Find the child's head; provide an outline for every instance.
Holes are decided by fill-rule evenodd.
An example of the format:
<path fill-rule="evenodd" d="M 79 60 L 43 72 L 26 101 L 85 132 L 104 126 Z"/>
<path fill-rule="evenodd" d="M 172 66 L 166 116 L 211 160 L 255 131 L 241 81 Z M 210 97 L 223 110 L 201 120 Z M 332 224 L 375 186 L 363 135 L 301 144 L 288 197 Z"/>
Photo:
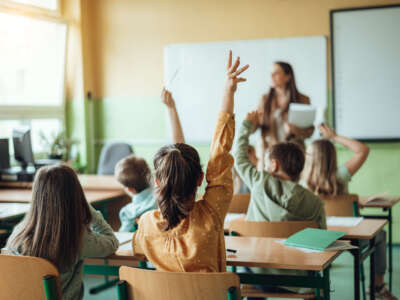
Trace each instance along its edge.
<path fill-rule="evenodd" d="M 343 191 L 344 186 L 341 182 L 337 180 L 337 157 L 336 150 L 332 142 L 327 139 L 320 139 L 312 142 L 307 160 L 307 167 L 304 175 L 306 183 L 309 189 L 315 193 L 321 195 L 337 195 Z"/>
<path fill-rule="evenodd" d="M 197 151 L 188 144 L 178 143 L 162 147 L 156 154 L 154 160 L 156 191 L 158 205 L 162 215 L 167 222 L 164 231 L 174 228 L 179 224 L 180 220 L 188 216 L 193 207 L 197 189 L 201 184 L 204 176 L 200 162 L 200 158 Z"/>
<path fill-rule="evenodd" d="M 285 142 L 283 143 L 278 143 L 274 145 L 269 149 L 268 154 L 268 161 L 266 171 L 273 175 L 279 176 L 281 177 L 290 179 L 292 181 L 297 182 L 303 169 L 305 159 L 304 154 L 300 147 L 296 143 Z"/>
<path fill-rule="evenodd" d="M 80 251 L 83 231 L 91 221 L 91 213 L 82 188 L 75 172 L 69 167 L 65 165 L 57 165 L 40 168 L 34 179 L 31 207 L 24 220 L 23 229 L 13 241 L 10 248 L 17 251 L 23 255 L 40 257 L 48 260 L 58 267 L 61 272 L 66 270 L 74 264 Z"/>
<path fill-rule="evenodd" d="M 131 155 L 123 159 L 118 162 L 115 168 L 115 175 L 117 179 L 126 189 L 129 194 L 134 194 L 139 193 L 151 186 L 151 172 L 149 167 L 145 160 L 134 155 Z"/>

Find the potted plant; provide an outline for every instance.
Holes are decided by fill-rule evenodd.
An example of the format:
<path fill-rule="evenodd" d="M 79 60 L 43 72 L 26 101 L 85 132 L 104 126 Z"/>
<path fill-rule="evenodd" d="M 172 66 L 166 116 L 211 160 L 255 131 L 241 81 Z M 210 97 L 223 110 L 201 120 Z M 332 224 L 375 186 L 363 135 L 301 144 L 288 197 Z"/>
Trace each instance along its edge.
<path fill-rule="evenodd" d="M 45 134 L 41 131 L 39 134 L 41 139 L 41 143 L 46 150 L 47 148 L 48 159 L 57 159 L 61 160 L 66 161 L 70 160 L 70 154 L 72 146 L 79 143 L 78 139 L 68 138 L 64 130 L 58 133 L 53 133 L 49 135 L 51 136 Z"/>

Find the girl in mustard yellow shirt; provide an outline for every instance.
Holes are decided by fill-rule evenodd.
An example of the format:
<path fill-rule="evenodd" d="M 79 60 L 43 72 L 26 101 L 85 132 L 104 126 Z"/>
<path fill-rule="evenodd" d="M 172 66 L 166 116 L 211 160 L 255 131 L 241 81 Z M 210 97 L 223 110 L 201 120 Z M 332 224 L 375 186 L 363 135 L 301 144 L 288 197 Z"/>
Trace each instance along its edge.
<path fill-rule="evenodd" d="M 247 69 L 248 65 L 239 69 L 240 61 L 239 56 L 232 66 L 232 53 L 230 51 L 227 68 L 227 77 L 221 111 L 219 115 L 210 151 L 210 158 L 207 169 L 206 178 L 208 184 L 203 199 L 195 202 L 197 189 L 201 184 L 204 177 L 198 153 L 192 146 L 182 143 L 178 143 L 162 147 L 155 156 L 154 160 L 156 191 L 156 197 L 159 209 L 148 212 L 141 216 L 138 229 L 133 240 L 133 248 L 135 253 L 144 254 L 151 263 L 159 270 L 181 272 L 218 272 L 225 271 L 226 264 L 223 223 L 233 194 L 233 187 L 232 172 L 233 158 L 229 153 L 233 142 L 235 130 L 235 124 L 233 112 L 234 100 L 234 95 L 238 83 L 247 80 L 238 76 Z"/>

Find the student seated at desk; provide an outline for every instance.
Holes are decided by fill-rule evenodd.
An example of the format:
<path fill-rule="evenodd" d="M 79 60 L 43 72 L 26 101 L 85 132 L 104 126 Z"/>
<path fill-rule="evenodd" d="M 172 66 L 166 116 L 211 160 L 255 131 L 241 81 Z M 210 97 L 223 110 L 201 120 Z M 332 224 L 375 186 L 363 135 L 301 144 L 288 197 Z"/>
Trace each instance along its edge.
<path fill-rule="evenodd" d="M 324 138 L 314 141 L 310 146 L 309 153 L 303 177 L 303 181 L 306 186 L 317 195 L 334 196 L 348 193 L 348 184 L 352 177 L 362 166 L 368 157 L 369 151 L 369 147 L 361 142 L 345 137 L 337 135 L 335 131 L 330 128 L 326 125 L 320 125 L 319 129 Z M 396 299 L 385 286 L 384 281 L 384 275 L 386 271 L 386 232 L 382 230 L 376 235 L 376 251 L 375 268 L 376 272 L 375 285 L 376 283 L 375 294 L 376 298 L 383 299 Z M 344 146 L 353 152 L 353 156 L 344 164 L 338 167 L 336 150 L 332 142 L 335 142 Z M 360 245 L 366 244 L 366 241 Z"/>
<path fill-rule="evenodd" d="M 317 196 L 297 183 L 304 166 L 304 154 L 300 147 L 296 144 L 288 142 L 278 143 L 270 147 L 267 153 L 266 162 L 266 171 L 258 171 L 249 158 L 248 150 L 249 140 L 249 136 L 257 130 L 258 122 L 258 117 L 257 112 L 251 112 L 243 122 L 241 126 L 235 148 L 235 168 L 241 178 L 251 191 L 251 197 L 249 206 L 246 217 L 247 221 L 314 221 L 318 224 L 320 228 L 326 228 L 326 221 L 324 207 L 322 200 Z M 259 273 L 279 273 L 297 275 L 303 275 L 303 273 L 298 271 L 286 272 L 279 270 L 251 268 L 251 271 Z M 310 289 L 286 288 L 285 289 L 301 293 L 310 292 Z M 262 290 L 266 291 L 276 291 L 266 286 L 261 286 Z"/>
<path fill-rule="evenodd" d="M 157 208 L 157 204 L 153 194 L 151 170 L 145 160 L 135 155 L 130 155 L 130 156 L 119 161 L 115 169 L 115 175 L 117 179 L 124 187 L 126 193 L 132 198 L 132 202 L 123 207 L 120 211 L 119 215 L 121 223 L 120 232 L 134 232 L 137 226 L 136 221 L 143 213 Z M 185 141 L 183 132 L 174 100 L 171 93 L 165 89 L 162 89 L 161 100 L 167 107 L 172 127 L 174 143 L 184 143 Z"/>
<path fill-rule="evenodd" d="M 234 100 L 234 95 L 238 83 L 246 79 L 237 77 L 247 69 L 248 65 L 238 69 L 240 62 L 239 57 L 232 66 L 232 53 L 230 52 L 228 62 L 226 83 L 221 111 L 219 115 L 211 147 L 206 177 L 208 184 L 203 198 L 195 202 L 197 189 L 201 184 L 204 176 L 198 153 L 192 146 L 180 143 L 164 146 L 156 154 L 154 159 L 156 194 L 159 209 L 145 213 L 140 219 L 138 228 L 133 239 L 133 248 L 135 253 L 145 254 L 147 258 L 158 270 L 178 272 L 225 272 L 226 266 L 224 235 L 224 221 L 233 193 L 233 182 L 232 175 L 233 157 L 228 153 L 231 149 L 235 132 L 235 124 L 233 112 Z"/>
<path fill-rule="evenodd" d="M 46 259 L 55 265 L 60 273 L 62 293 L 63 299 L 82 299 L 84 291 L 82 278 L 83 270 L 83 260 L 87 257 L 102 257 L 107 256 L 115 252 L 119 245 L 118 240 L 115 236 L 112 229 L 103 218 L 102 214 L 94 209 L 87 201 L 77 176 L 70 167 L 63 165 L 58 165 L 40 168 L 34 179 L 31 207 L 27 215 L 15 228 L 7 243 L 6 249 L 14 254 L 38 257 Z"/>

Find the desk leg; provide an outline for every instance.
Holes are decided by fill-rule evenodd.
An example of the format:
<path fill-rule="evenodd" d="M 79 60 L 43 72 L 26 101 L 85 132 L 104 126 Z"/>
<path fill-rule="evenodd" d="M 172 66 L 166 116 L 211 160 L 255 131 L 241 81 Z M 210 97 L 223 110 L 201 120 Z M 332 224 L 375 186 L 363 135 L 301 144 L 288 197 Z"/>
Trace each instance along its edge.
<path fill-rule="evenodd" d="M 324 300 L 330 300 L 330 267 L 327 267 L 323 272 L 323 279 L 324 277 L 323 286 Z"/>
<path fill-rule="evenodd" d="M 370 298 L 371 300 L 375 300 L 375 251 L 373 251 L 370 255 Z M 375 236 L 374 238 L 370 240 L 370 248 L 375 248 Z"/>
<path fill-rule="evenodd" d="M 388 240 L 389 252 L 389 269 L 388 267 L 389 275 L 389 290 L 392 291 L 392 258 L 393 260 L 392 251 L 393 250 L 392 243 L 392 210 L 393 209 L 389 208 L 388 213 L 388 222 L 389 222 L 388 226 L 389 242 Z"/>
<path fill-rule="evenodd" d="M 352 240 L 352 244 L 358 247 L 357 249 L 353 249 L 350 251 L 353 255 L 354 261 L 354 300 L 360 300 L 360 265 L 361 267 L 360 260 L 360 255 L 359 240 Z"/>

